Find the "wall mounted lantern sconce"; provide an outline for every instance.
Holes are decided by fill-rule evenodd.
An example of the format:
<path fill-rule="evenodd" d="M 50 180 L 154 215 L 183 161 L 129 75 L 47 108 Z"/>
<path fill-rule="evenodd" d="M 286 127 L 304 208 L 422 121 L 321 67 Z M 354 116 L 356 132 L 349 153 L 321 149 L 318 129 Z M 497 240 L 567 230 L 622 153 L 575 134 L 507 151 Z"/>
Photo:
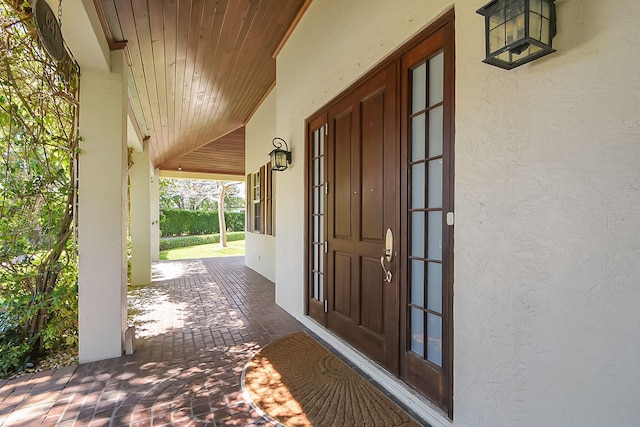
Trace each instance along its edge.
<path fill-rule="evenodd" d="M 272 141 L 272 145 L 276 148 L 269 153 L 272 169 L 274 171 L 282 171 L 286 170 L 291 162 L 292 157 L 287 144 L 285 140 L 276 136 Z M 286 149 L 282 150 L 283 142 Z"/>
<path fill-rule="evenodd" d="M 509 70 L 556 51 L 552 47 L 552 40 L 556 33 L 556 17 L 554 0 L 493 0 L 476 11 L 485 17 L 486 57 L 483 62 L 505 69 Z"/>

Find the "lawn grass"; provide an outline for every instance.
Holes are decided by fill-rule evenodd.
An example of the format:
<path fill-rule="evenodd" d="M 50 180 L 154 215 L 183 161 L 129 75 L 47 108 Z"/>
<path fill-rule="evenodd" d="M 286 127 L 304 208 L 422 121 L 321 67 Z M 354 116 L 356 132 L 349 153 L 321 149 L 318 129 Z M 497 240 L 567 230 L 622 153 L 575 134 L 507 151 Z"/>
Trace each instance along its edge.
<path fill-rule="evenodd" d="M 228 248 L 222 248 L 219 243 L 215 243 L 179 248 L 172 249 L 160 252 L 160 260 L 178 260 L 189 259 L 208 258 L 228 256 L 244 256 L 245 252 L 245 240 L 227 242 Z"/>

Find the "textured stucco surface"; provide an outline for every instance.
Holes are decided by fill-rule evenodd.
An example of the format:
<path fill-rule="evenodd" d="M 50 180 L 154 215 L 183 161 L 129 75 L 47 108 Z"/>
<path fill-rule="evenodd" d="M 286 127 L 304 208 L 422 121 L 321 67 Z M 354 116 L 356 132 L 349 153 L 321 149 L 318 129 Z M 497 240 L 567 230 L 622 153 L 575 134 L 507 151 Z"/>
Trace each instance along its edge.
<path fill-rule="evenodd" d="M 127 171 L 126 82 L 125 73 L 126 62 L 122 50 L 111 53 L 112 73 L 89 70 L 83 72 L 80 99 L 83 111 L 80 117 L 79 129 L 81 137 L 79 161 L 79 191 L 78 224 L 79 272 L 78 282 L 79 304 L 79 358 L 81 363 L 121 356 L 123 334 L 126 327 L 127 303 L 126 232 L 128 212 L 127 193 Z"/>
<path fill-rule="evenodd" d="M 569 426 L 636 425 L 640 416 L 640 309 L 640 115 L 640 1 L 624 0 L 612 3 L 595 0 L 557 0 L 559 32 L 553 42 L 559 52 L 509 72 L 483 64 L 483 19 L 474 12 L 487 1 L 455 1 L 456 21 L 455 249 L 454 322 L 454 426 Z M 278 177 L 277 303 L 298 317 L 303 314 L 304 182 L 304 120 L 454 3 L 450 1 L 314 1 L 277 59 L 277 133 L 292 143 L 294 166 Z"/>
<path fill-rule="evenodd" d="M 273 148 L 271 144 L 272 138 L 276 136 L 275 129 L 276 99 L 275 91 L 273 89 L 256 111 L 245 127 L 245 170 L 247 175 L 257 171 L 269 161 L 268 155 Z M 275 253 L 276 239 L 272 236 L 258 233 L 246 232 L 245 237 L 246 242 L 245 265 L 272 281 L 276 280 L 275 272 L 276 268 Z M 279 172 L 274 172 L 274 180 L 277 180 Z M 246 186 L 247 198 L 251 190 Z"/>
<path fill-rule="evenodd" d="M 640 138 L 640 26 L 640 2 L 624 1 L 611 4 L 593 1 L 558 1 L 559 33 L 554 42 L 558 52 L 534 63 L 508 72 L 481 64 L 482 40 L 474 36 L 483 30 L 472 7 L 457 7 L 456 193 L 455 270 L 455 425 L 635 425 L 640 416 L 637 398 L 640 391 L 640 311 L 636 307 L 640 299 Z"/>

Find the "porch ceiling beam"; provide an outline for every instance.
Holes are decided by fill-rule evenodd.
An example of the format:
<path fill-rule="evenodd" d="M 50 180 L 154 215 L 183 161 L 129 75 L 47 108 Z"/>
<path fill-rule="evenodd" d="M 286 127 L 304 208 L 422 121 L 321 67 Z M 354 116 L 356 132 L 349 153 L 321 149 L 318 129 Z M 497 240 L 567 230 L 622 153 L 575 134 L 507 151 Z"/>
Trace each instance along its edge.
<path fill-rule="evenodd" d="M 62 31 L 65 41 L 82 70 L 94 70 L 98 71 L 109 72 L 110 68 L 110 51 L 108 43 L 101 26 L 100 21 L 92 0 L 65 0 L 63 4 L 62 15 Z M 57 11 L 57 2 L 52 6 Z"/>

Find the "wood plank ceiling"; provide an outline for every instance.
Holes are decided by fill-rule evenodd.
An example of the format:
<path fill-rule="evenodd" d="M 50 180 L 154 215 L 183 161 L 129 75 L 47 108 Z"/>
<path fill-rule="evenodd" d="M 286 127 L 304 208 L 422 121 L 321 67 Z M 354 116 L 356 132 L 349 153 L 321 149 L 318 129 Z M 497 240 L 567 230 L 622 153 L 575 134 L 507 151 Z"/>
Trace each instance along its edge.
<path fill-rule="evenodd" d="M 125 48 L 130 65 L 130 104 L 142 132 L 149 136 L 151 159 L 155 167 L 168 170 L 244 175 L 244 125 L 264 97 L 275 83 L 275 55 L 309 4 L 311 0 L 93 0 L 111 49 Z M 265 142 L 265 157 L 270 147 Z M 265 141 L 270 141 L 271 135 L 265 135 Z"/>

